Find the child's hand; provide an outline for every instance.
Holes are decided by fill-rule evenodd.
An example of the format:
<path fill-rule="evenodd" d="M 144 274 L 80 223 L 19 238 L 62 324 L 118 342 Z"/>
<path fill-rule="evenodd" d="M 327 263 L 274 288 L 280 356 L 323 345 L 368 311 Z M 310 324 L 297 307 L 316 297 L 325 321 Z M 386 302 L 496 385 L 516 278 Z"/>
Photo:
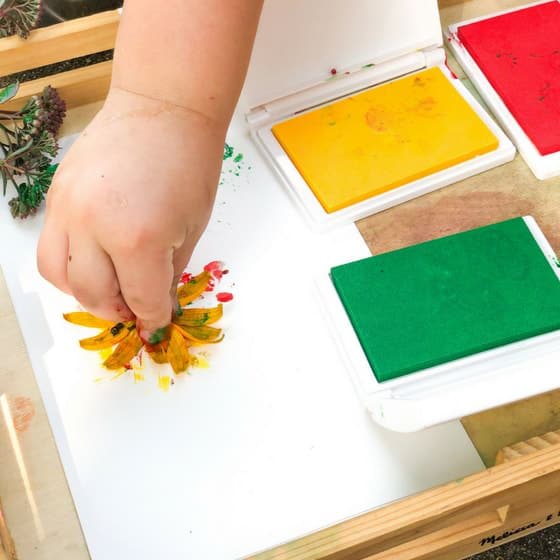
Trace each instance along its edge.
<path fill-rule="evenodd" d="M 222 160 L 225 125 L 196 112 L 115 88 L 111 92 L 103 108 L 74 145 L 58 169 L 48 196 L 46 222 L 39 244 L 38 263 L 41 274 L 59 288 L 74 295 L 90 312 L 107 319 L 124 320 L 136 316 L 141 324 L 141 336 L 148 338 L 150 332 L 170 322 L 176 284 L 210 216 Z"/>

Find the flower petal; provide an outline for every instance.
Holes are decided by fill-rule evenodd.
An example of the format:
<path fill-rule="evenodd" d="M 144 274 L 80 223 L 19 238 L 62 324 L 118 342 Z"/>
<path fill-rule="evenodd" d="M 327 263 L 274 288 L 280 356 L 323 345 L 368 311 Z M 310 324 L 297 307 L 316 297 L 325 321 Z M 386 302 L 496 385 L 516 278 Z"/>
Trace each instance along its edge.
<path fill-rule="evenodd" d="M 168 363 L 168 360 L 166 352 L 167 345 L 167 341 L 164 343 L 160 343 L 153 345 L 146 344 L 145 346 L 146 350 L 153 361 L 157 364 L 164 364 Z"/>
<path fill-rule="evenodd" d="M 192 342 L 198 344 L 213 344 L 221 342 L 223 339 L 223 334 L 220 338 L 216 338 L 222 334 L 221 329 L 216 329 L 212 327 L 189 327 L 183 328 L 176 324 L 173 324 L 173 327 L 178 330 L 183 337 Z M 201 333 L 199 329 L 213 329 L 209 332 Z M 199 339 L 196 335 L 201 337 Z"/>
<path fill-rule="evenodd" d="M 198 342 L 216 341 L 222 334 L 222 330 L 214 327 L 208 326 L 190 326 L 183 329 L 193 337 Z"/>
<path fill-rule="evenodd" d="M 173 322 L 183 327 L 209 325 L 219 320 L 223 314 L 223 307 L 221 304 L 213 308 L 189 308 L 182 310 L 182 314 L 174 317 Z"/>
<path fill-rule="evenodd" d="M 124 339 L 117 346 L 111 355 L 103 364 L 108 370 L 116 370 L 122 368 L 132 360 L 136 356 L 143 346 L 143 343 L 135 327 L 133 328 Z"/>
<path fill-rule="evenodd" d="M 80 340 L 79 343 L 81 347 L 87 350 L 101 350 L 112 347 L 117 344 L 128 336 L 130 330 L 133 326 L 132 321 L 127 323 L 119 323 L 114 325 L 110 328 L 108 328 L 96 335 L 96 336 Z"/>
<path fill-rule="evenodd" d="M 185 306 L 191 303 L 202 294 L 204 293 L 212 278 L 211 273 L 207 271 L 205 271 L 192 278 L 188 283 L 180 285 L 177 291 L 177 297 L 181 306 Z"/>
<path fill-rule="evenodd" d="M 74 312 L 70 313 L 63 314 L 64 319 L 69 322 L 73 324 L 83 326 L 85 327 L 100 328 L 104 329 L 109 328 L 115 325 L 114 321 L 110 321 L 106 320 L 96 317 L 88 312 Z"/>
<path fill-rule="evenodd" d="M 172 324 L 171 334 L 167 351 L 167 357 L 170 364 L 176 374 L 179 374 L 183 372 L 188 368 L 190 361 L 190 356 L 187 343 L 176 326 Z"/>

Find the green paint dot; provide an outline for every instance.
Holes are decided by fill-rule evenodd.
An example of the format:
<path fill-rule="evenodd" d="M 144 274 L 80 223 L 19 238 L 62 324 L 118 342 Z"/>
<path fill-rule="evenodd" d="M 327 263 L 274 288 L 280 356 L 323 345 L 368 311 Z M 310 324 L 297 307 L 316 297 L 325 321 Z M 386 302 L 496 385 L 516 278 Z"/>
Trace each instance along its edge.
<path fill-rule="evenodd" d="M 224 151 L 223 160 L 226 160 L 232 157 L 234 152 L 234 148 L 226 143 L 225 142 Z"/>
<path fill-rule="evenodd" d="M 238 163 L 242 161 L 244 157 L 242 153 L 240 153 L 236 155 L 233 161 L 236 163 Z"/>

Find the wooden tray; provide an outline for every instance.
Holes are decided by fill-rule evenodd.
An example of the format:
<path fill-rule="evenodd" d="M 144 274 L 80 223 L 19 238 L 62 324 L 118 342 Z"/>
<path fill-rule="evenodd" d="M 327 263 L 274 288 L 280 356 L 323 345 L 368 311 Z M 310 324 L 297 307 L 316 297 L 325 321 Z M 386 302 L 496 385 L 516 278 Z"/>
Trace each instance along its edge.
<path fill-rule="evenodd" d="M 557 416 L 558 392 L 462 420 L 470 436 L 489 465 L 498 451 L 497 466 L 364 514 L 285 545 L 253 556 L 252 560 L 278 559 L 289 560 L 458 560 L 560 522 L 560 477 L 560 432 L 551 432 L 539 437 L 531 437 L 548 431 Z M 14 349 L 0 365 L 0 391 L 13 414 L 17 395 L 32 395 L 35 414 L 33 429 L 16 436 L 36 490 L 43 519 L 49 519 L 56 537 L 38 544 L 23 535 L 33 524 L 33 512 L 18 507 L 26 485 L 14 486 L 10 474 L 17 466 L 17 453 L 0 453 L 0 492 L 5 510 L 0 503 L 0 559 L 25 560 L 32 549 L 33 558 L 52 558 L 55 550 L 59 560 L 88 558 L 87 551 L 73 507 L 16 320 L 3 282 L 0 278 L 0 347 Z M 559 222 L 560 200 L 551 184 L 541 184 L 539 192 L 532 190 L 530 174 L 518 159 L 511 164 L 362 221 L 359 228 L 375 252 L 464 229 L 523 212 L 528 204 L 533 214 L 541 212 L 546 230 Z M 115 10 L 33 31 L 27 42 L 15 37 L 0 39 L 0 75 L 4 75 L 108 49 L 113 47 L 120 14 Z M 24 99 L 41 91 L 47 83 L 57 87 L 71 109 L 65 131 L 81 129 L 98 107 L 80 107 L 104 99 L 110 83 L 111 61 L 24 83 L 12 104 L 19 106 Z M 499 2 L 488 0 L 441 0 L 443 23 L 499 9 Z M 0 449 L 9 442 L 9 424 L 0 417 Z M 394 221 L 403 223 L 399 237 L 387 234 Z M 412 217 L 421 215 L 423 227 L 412 227 Z M 511 429 L 511 418 L 528 418 Z M 483 196 L 474 196 L 479 188 Z"/>
<path fill-rule="evenodd" d="M 17 36 L 13 36 L 0 39 L 0 76 L 4 76 L 86 55 L 113 49 L 120 16 L 118 9 L 68 21 L 32 31 L 28 39 L 24 40 Z M 69 108 L 87 104 L 104 99 L 108 91 L 111 76 L 112 60 L 56 74 L 22 83 L 18 95 L 2 107 L 8 110 L 21 106 L 23 101 L 40 92 L 47 84 L 57 88 Z"/>

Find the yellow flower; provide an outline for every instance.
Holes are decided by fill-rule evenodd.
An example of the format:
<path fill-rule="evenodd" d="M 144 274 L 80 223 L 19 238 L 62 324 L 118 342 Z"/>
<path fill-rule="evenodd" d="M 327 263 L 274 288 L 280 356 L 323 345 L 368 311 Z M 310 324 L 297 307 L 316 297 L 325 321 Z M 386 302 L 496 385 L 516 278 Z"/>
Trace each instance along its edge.
<path fill-rule="evenodd" d="M 109 370 L 123 370 L 131 369 L 130 362 L 144 349 L 156 364 L 169 364 L 176 375 L 183 373 L 191 366 L 197 364 L 197 358 L 189 351 L 192 346 L 220 343 L 223 339 L 222 329 L 211 326 L 223 316 L 223 307 L 221 303 L 211 308 L 194 308 L 189 306 L 205 292 L 213 290 L 216 277 L 221 278 L 222 270 L 206 269 L 200 274 L 193 277 L 187 275 L 177 289 L 177 298 L 179 305 L 173 316 L 171 324 L 166 329 L 160 329 L 161 340 L 152 344 L 144 342 L 138 334 L 135 321 L 116 323 L 98 318 L 91 314 L 83 311 L 64 314 L 64 318 L 71 323 L 82 326 L 101 329 L 99 333 L 92 337 L 80 340 L 80 346 L 85 349 L 104 352 L 103 366 Z"/>

